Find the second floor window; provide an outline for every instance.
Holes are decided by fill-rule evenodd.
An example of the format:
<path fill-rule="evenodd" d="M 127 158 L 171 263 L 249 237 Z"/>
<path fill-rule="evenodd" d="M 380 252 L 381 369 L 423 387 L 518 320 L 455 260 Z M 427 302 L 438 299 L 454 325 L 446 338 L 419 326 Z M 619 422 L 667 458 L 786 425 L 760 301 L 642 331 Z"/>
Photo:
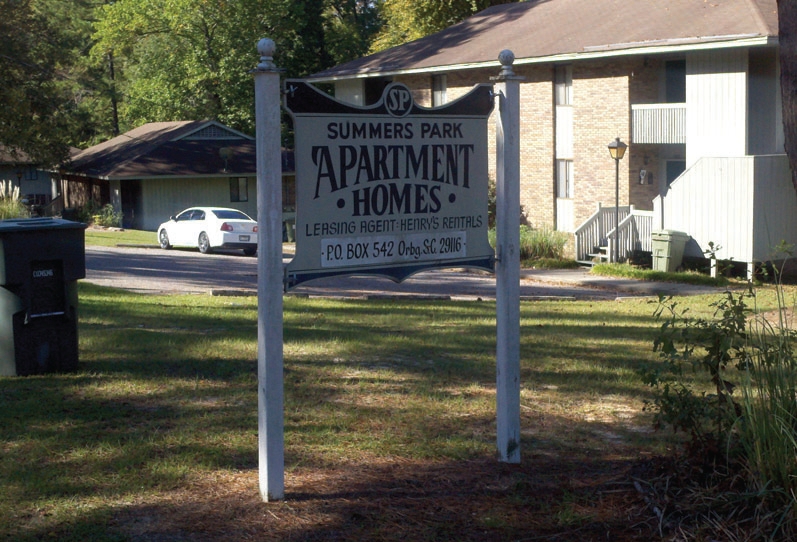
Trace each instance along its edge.
<path fill-rule="evenodd" d="M 675 60 L 665 62 L 665 99 L 666 103 L 686 103 L 686 60 Z"/>
<path fill-rule="evenodd" d="M 573 96 L 572 79 L 572 66 L 568 65 L 563 66 L 557 66 L 555 69 L 555 105 L 572 105 Z"/>

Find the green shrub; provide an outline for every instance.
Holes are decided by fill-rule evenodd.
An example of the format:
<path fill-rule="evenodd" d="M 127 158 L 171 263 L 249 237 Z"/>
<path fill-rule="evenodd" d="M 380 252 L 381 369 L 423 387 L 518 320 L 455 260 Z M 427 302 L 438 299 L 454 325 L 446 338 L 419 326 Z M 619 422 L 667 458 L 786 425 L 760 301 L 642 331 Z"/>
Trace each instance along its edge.
<path fill-rule="evenodd" d="M 105 204 L 94 217 L 94 223 L 100 226 L 109 227 L 120 227 L 122 224 L 122 213 L 115 211 L 114 207 L 110 204 Z"/>
<path fill-rule="evenodd" d="M 751 284 L 738 294 L 730 292 L 713 304 L 714 319 L 691 318 L 670 298 L 660 298 L 656 316 L 665 318 L 653 347 L 660 353 L 665 364 L 643 370 L 645 380 L 655 390 L 655 400 L 649 403 L 657 427 L 668 426 L 689 435 L 687 458 L 697 473 L 704 477 L 705 500 L 729 505 L 728 510 L 712 509 L 717 516 L 734 517 L 734 528 L 748 532 L 769 531 L 775 539 L 793 539 L 797 504 L 797 363 L 794 353 L 795 334 L 782 316 L 775 324 L 754 313 L 755 295 Z M 693 377 L 701 373 L 709 377 L 709 388 Z M 785 312 L 785 301 L 779 288 L 780 316 Z M 727 498 L 717 494 L 719 486 L 733 496 Z"/>
<path fill-rule="evenodd" d="M 720 460 L 719 454 L 724 451 L 740 413 L 740 407 L 733 394 L 739 385 L 738 375 L 747 368 L 750 357 L 746 326 L 752 311 L 747 301 L 755 297 L 749 284 L 747 289 L 737 294 L 727 290 L 723 298 L 711 304 L 715 319 L 691 318 L 686 310 L 680 310 L 677 302 L 668 297 L 661 296 L 654 316 L 665 319 L 654 342 L 654 350 L 660 353 L 665 365 L 647 368 L 643 373 L 645 381 L 656 390 L 656 397 L 652 405 L 656 427 L 668 427 L 689 434 L 691 455 L 710 461 Z M 690 377 L 691 373 L 707 373 L 711 383 L 711 392 L 703 391 Z"/>
<path fill-rule="evenodd" d="M 77 209 L 77 220 L 87 224 L 94 224 L 98 226 L 109 227 L 120 227 L 122 224 L 122 213 L 116 212 L 111 204 L 107 204 L 101 207 L 93 202 L 89 202 L 85 205 Z"/>

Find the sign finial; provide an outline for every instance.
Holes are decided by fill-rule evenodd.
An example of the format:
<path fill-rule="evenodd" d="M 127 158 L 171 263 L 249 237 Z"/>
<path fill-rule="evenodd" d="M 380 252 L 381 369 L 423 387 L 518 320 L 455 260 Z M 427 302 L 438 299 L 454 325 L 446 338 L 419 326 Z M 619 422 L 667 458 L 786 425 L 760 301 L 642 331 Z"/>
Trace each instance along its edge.
<path fill-rule="evenodd" d="M 509 77 L 514 76 L 514 72 L 512 66 L 515 60 L 515 54 L 510 50 L 506 49 L 499 52 L 498 59 L 502 66 L 502 70 L 500 75 L 503 77 Z"/>
<path fill-rule="evenodd" d="M 258 52 L 260 55 L 260 62 L 257 66 L 257 71 L 269 71 L 276 70 L 276 66 L 273 61 L 273 57 L 276 47 L 275 42 L 268 38 L 264 38 L 258 41 L 257 48 Z"/>

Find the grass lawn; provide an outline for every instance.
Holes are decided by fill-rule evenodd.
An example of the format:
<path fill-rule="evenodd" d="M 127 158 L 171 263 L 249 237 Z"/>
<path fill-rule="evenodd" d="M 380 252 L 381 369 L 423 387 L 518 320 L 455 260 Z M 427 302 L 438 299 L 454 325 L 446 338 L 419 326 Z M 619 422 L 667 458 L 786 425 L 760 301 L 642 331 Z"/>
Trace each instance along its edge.
<path fill-rule="evenodd" d="M 156 232 L 152 232 L 139 230 L 122 230 L 111 228 L 104 228 L 90 227 L 85 230 L 85 244 L 96 246 L 116 246 L 121 244 L 138 245 L 136 244 L 152 245 L 156 245 L 158 241 Z"/>
<path fill-rule="evenodd" d="M 655 519 L 633 489 L 631 477 L 645 459 L 666 451 L 671 441 L 652 430 L 642 404 L 650 395 L 635 373 L 642 363 L 653 361 L 654 306 L 645 300 L 522 303 L 521 465 L 500 464 L 495 458 L 495 304 L 490 302 L 284 299 L 286 501 L 266 504 L 259 498 L 257 476 L 256 299 L 201 296 L 147 296 L 80 283 L 80 370 L 76 373 L 0 380 L 0 538 L 11 540 L 532 540 L 650 540 Z M 707 314 L 710 297 L 683 299 L 697 314 Z"/>

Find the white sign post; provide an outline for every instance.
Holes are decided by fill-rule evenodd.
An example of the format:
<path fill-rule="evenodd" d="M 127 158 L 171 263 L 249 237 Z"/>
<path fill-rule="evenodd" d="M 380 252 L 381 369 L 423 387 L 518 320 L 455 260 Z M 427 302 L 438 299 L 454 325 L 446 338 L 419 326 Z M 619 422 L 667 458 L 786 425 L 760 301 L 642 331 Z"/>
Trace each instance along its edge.
<path fill-rule="evenodd" d="M 519 83 L 522 78 L 515 76 L 512 67 L 514 55 L 511 51 L 505 50 L 498 56 L 503 68 L 496 80 L 496 93 L 499 103 L 496 131 L 497 176 L 496 183 L 496 309 L 497 336 L 496 371 L 497 447 L 501 461 L 511 463 L 520 463 L 520 312 L 519 279 L 520 269 L 519 236 L 520 203 L 519 192 Z"/>
<path fill-rule="evenodd" d="M 275 46 L 271 39 L 261 39 L 257 46 L 261 59 L 254 72 L 255 89 L 257 176 L 258 244 L 258 419 L 259 481 L 261 496 L 266 501 L 284 499 L 283 343 L 283 294 L 281 160 L 280 135 L 280 73 L 272 61 Z"/>
<path fill-rule="evenodd" d="M 514 54 L 503 50 L 498 57 L 503 67 L 494 92 L 488 85 L 480 85 L 464 98 L 437 110 L 416 107 L 408 88 L 397 83 L 388 87 L 378 105 L 362 109 L 333 100 L 302 82 L 291 82 L 286 90 L 288 106 L 303 140 L 297 134 L 297 172 L 303 176 L 296 195 L 305 207 L 297 217 L 297 256 L 288 267 L 288 279 L 295 283 L 323 276 L 361 272 L 386 275 L 398 281 L 422 269 L 459 265 L 493 269 L 493 253 L 486 240 L 487 201 L 486 119 L 492 109 L 493 97 L 498 97 L 496 152 L 497 168 L 496 314 L 497 332 L 497 446 L 501 462 L 520 463 L 519 184 L 519 80 L 512 70 Z M 274 42 L 263 38 L 257 45 L 261 57 L 255 73 L 258 236 L 258 429 L 260 492 L 265 501 L 284 499 L 283 326 L 283 298 L 280 91 L 279 71 L 273 63 Z"/>

